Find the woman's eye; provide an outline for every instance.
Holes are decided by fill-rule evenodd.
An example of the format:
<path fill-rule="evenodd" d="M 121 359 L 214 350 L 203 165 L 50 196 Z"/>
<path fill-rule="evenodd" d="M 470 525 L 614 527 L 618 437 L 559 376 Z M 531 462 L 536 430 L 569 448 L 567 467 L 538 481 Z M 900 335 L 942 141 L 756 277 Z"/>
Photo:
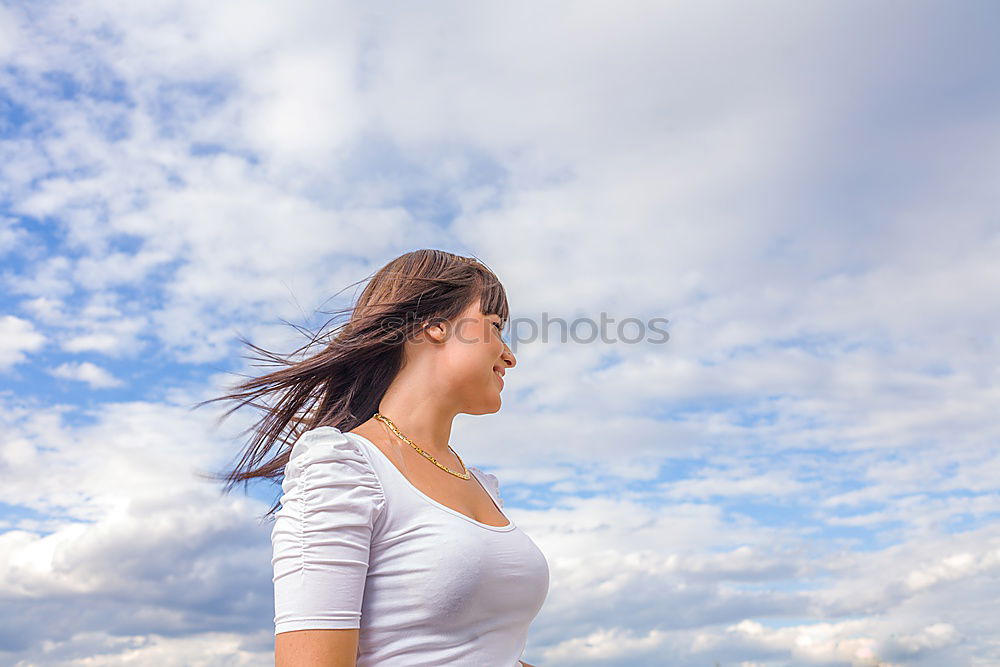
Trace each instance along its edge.
<path fill-rule="evenodd" d="M 498 323 L 495 322 L 494 325 L 497 329 L 498 331 L 502 332 L 502 326 Z"/>

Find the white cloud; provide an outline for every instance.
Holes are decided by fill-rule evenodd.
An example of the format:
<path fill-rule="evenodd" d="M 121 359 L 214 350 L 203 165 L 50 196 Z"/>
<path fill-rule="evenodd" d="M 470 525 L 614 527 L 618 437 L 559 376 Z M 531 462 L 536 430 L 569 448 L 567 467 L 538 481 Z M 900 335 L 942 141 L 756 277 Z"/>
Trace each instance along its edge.
<path fill-rule="evenodd" d="M 27 232 L 18 226 L 16 220 L 9 218 L 0 217 L 0 256 L 10 253 L 24 244 L 28 237 Z M 0 35 L 1 40 L 3 35 Z"/>
<path fill-rule="evenodd" d="M 39 321 L 47 325 L 56 325 L 65 322 L 66 317 L 65 304 L 61 300 L 44 296 L 40 296 L 33 299 L 22 301 L 20 306 L 29 312 Z"/>
<path fill-rule="evenodd" d="M 104 368 L 90 362 L 77 362 L 75 363 L 64 363 L 50 370 L 51 374 L 58 377 L 85 382 L 93 388 L 108 388 L 122 386 L 124 382 L 116 378 Z"/>
<path fill-rule="evenodd" d="M 41 332 L 37 331 L 32 322 L 12 315 L 5 315 L 0 318 L 0 370 L 8 370 L 27 359 L 27 353 L 35 352 L 43 347 L 47 339 Z"/>
<path fill-rule="evenodd" d="M 19 32 L 16 18 L 13 11 L 5 7 L 0 7 L 0 57 L 9 57 L 9 55 L 16 52 L 19 46 Z"/>

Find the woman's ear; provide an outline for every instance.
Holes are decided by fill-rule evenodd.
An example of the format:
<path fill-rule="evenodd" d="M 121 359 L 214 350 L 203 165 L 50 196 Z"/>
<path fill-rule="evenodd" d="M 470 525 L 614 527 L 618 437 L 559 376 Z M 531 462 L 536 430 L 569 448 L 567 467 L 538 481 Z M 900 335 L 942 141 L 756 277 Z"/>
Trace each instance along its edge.
<path fill-rule="evenodd" d="M 445 342 L 450 334 L 451 323 L 444 318 L 439 317 L 430 319 L 423 325 L 421 338 L 426 338 L 427 342 L 437 343 L 441 343 Z"/>

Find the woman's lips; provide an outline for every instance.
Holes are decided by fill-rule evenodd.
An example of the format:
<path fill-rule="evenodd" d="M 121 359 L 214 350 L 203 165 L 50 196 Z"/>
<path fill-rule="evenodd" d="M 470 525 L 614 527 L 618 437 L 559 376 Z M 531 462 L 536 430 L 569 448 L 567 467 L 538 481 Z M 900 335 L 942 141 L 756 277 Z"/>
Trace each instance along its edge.
<path fill-rule="evenodd" d="M 499 372 L 494 371 L 494 373 L 500 382 L 500 386 L 502 390 L 504 383 L 503 379 Z"/>

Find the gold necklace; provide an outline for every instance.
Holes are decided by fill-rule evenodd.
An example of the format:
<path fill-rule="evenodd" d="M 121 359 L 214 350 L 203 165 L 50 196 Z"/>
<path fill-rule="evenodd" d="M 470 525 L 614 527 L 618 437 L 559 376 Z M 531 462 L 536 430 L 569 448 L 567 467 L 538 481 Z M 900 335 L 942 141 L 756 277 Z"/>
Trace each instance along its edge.
<path fill-rule="evenodd" d="M 460 473 L 452 470 L 438 462 L 433 456 L 418 446 L 411 440 L 401 433 L 392 421 L 377 411 L 372 417 L 386 424 L 393 432 L 398 437 L 409 444 L 422 455 L 440 468 L 449 473 L 465 480 L 471 479 L 471 475 L 465 465 L 461 458 L 449 445 L 448 448 L 456 457 L 462 465 L 464 473 Z"/>

